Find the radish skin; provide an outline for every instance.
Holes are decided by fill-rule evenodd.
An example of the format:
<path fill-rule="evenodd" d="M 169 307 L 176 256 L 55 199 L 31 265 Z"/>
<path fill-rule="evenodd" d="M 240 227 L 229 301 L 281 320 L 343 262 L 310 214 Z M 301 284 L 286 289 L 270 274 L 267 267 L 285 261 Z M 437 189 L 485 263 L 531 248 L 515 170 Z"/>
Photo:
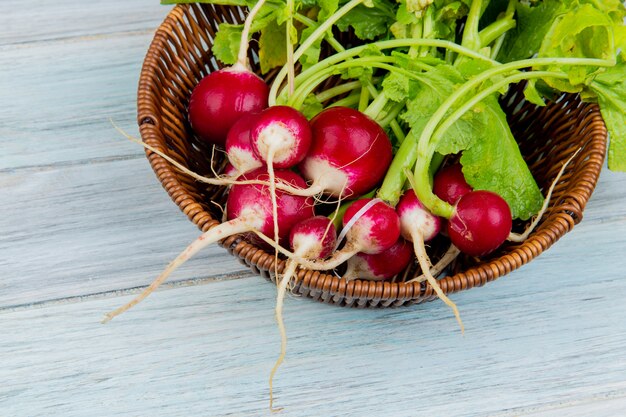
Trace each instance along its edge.
<path fill-rule="evenodd" d="M 379 199 L 362 199 L 356 201 L 346 210 L 343 220 L 344 229 L 350 223 L 353 217 L 357 218 L 346 233 L 346 243 L 343 248 L 333 253 L 332 257 L 326 260 L 301 262 L 304 267 L 314 270 L 332 270 L 359 252 L 370 254 L 375 254 L 386 250 L 396 243 L 400 235 L 400 221 L 394 209 Z M 366 207 L 366 211 L 361 210 Z"/>
<path fill-rule="evenodd" d="M 310 149 L 306 157 L 298 166 L 304 178 L 311 182 L 310 191 L 313 195 L 323 193 L 337 198 L 345 189 L 348 196 L 356 197 L 370 191 L 382 180 L 391 162 L 392 156 L 391 142 L 382 128 L 373 120 L 364 114 L 348 107 L 333 107 L 322 111 L 313 118 L 310 123 L 313 137 Z"/>
<path fill-rule="evenodd" d="M 452 243 L 464 253 L 473 256 L 484 256 L 496 250 L 510 235 L 512 224 L 512 218 L 510 208 L 503 198 L 492 192 L 481 190 L 470 192 L 461 197 L 454 207 L 453 214 L 447 222 L 447 231 Z"/>
<path fill-rule="evenodd" d="M 359 279 L 376 280 L 384 280 L 389 279 L 398 274 L 408 266 L 412 260 L 413 254 L 412 246 L 408 244 L 404 239 L 400 238 L 395 244 L 386 250 L 378 254 L 372 254 L 358 253 L 348 260 L 346 272 L 343 274 L 343 278 L 347 280 Z"/>
<path fill-rule="evenodd" d="M 463 174 L 461 165 L 457 163 L 455 164 L 446 166 L 438 171 L 435 175 L 433 181 L 433 192 L 436 196 L 450 204 L 454 204 L 464 195 L 473 190 L 473 188 L 467 183 Z"/>
<path fill-rule="evenodd" d="M 229 162 L 236 170 L 238 174 L 237 176 L 261 167 L 263 166 L 263 161 L 257 155 L 252 146 L 250 137 L 257 115 L 256 113 L 250 113 L 244 115 L 237 120 L 229 130 L 226 138 L 225 147 L 226 152 Z"/>

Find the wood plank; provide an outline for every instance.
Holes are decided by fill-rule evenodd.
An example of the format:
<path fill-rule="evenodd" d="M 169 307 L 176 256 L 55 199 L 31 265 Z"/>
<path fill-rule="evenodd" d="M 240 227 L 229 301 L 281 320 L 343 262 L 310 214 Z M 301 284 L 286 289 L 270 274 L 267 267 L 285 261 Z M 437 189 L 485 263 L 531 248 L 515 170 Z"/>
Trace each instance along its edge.
<path fill-rule="evenodd" d="M 197 229 L 180 211 L 161 187 L 145 158 L 141 158 L 71 166 L 39 170 L 22 170 L 12 173 L 0 173 L 0 276 L 0 307 L 4 306 L 34 303 L 49 299 L 68 297 L 145 285 L 155 278 L 165 265 L 200 233 Z M 176 280 L 206 279 L 216 275 L 220 277 L 241 273 L 245 267 L 227 255 L 224 249 L 215 246 L 208 249 L 184 266 L 172 278 Z"/>
<path fill-rule="evenodd" d="M 0 15 L 0 45 L 21 44 L 44 41 L 64 39 L 72 37 L 103 35 L 117 32 L 140 31 L 152 31 L 162 21 L 164 16 L 171 7 L 159 5 L 158 1 L 150 0 L 108 0 L 104 3 L 100 2 L 65 0 L 57 0 L 53 2 L 42 0 L 3 0 L 2 5 L 5 12 Z"/>
<path fill-rule="evenodd" d="M 134 155 L 138 157 L 143 154 L 143 150 L 125 139 L 111 126 L 110 118 L 136 136 L 136 93 L 142 59 L 152 38 L 150 34 L 128 35 L 98 39 L 84 39 L 46 44 L 41 43 L 19 48 L 5 48 L 0 55 L 0 102 L 12 104 L 5 106 L 0 114 L 0 172 L 23 168 L 71 163 L 100 158 L 114 158 Z"/>
<path fill-rule="evenodd" d="M 606 415 L 604 397 L 610 410 L 626 408 L 626 361 L 622 352 L 626 342 L 626 310 L 619 307 L 626 296 L 626 282 L 623 278 L 623 249 L 585 258 L 583 252 L 608 236 L 615 236 L 615 248 L 624 248 L 625 221 L 580 226 L 583 239 L 567 236 L 549 256 L 543 256 L 521 270 L 485 287 L 454 295 L 466 324 L 466 336 L 461 336 L 449 310 L 440 301 L 407 308 L 370 310 L 336 308 L 302 299 L 287 299 L 285 317 L 290 338 L 288 356 L 276 379 L 277 401 L 285 416 L 360 415 L 391 416 L 439 415 L 448 416 L 522 415 L 524 410 L 542 415 L 563 415 L 559 407 L 568 403 L 567 415 Z M 80 417 L 88 406 L 90 416 L 267 415 L 267 377 L 277 352 L 278 336 L 273 319 L 274 288 L 260 278 L 229 281 L 159 292 L 129 312 L 106 325 L 97 324 L 103 313 L 127 301 L 128 297 L 56 305 L 40 309 L 2 313 L 0 333 L 11 337 L 0 339 L 0 355 L 6 359 L 0 368 L 0 407 L 6 415 Z M 553 261 L 567 255 L 568 263 Z"/>

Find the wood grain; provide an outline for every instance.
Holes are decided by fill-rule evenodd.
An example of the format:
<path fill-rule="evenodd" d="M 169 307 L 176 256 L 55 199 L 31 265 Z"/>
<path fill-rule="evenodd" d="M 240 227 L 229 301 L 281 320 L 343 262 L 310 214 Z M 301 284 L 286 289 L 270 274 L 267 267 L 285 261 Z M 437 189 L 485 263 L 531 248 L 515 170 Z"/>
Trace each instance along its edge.
<path fill-rule="evenodd" d="M 586 261 L 581 255 L 568 258 L 569 269 L 554 270 L 552 262 L 564 255 L 585 253 L 582 239 L 565 238 L 551 257 L 543 256 L 520 271 L 487 286 L 453 296 L 461 310 L 468 331 L 462 337 L 449 310 L 439 301 L 409 308 L 378 310 L 339 309 L 303 299 L 288 299 L 285 316 L 290 339 L 288 357 L 276 380 L 278 401 L 287 416 L 352 415 L 400 416 L 431 415 L 460 416 L 508 415 L 559 415 L 565 405 L 570 410 L 579 407 L 593 415 L 603 415 L 603 397 L 610 400 L 612 410 L 626 407 L 626 364 L 622 349 L 626 342 L 626 311 L 618 307 L 626 294 L 622 271 L 607 266 L 620 261 L 618 252 Z M 0 390 L 0 407 L 11 415 L 44 415 L 80 416 L 88 402 L 91 415 L 149 415 L 153 416 L 216 415 L 256 416 L 267 414 L 267 375 L 276 355 L 278 336 L 272 316 L 274 288 L 258 277 L 160 292 L 106 326 L 97 323 L 102 314 L 129 298 L 112 298 L 2 314 L 0 321 L 0 333 L 13 335 L 0 341 L 0 355 L 12 359 L 3 365 L 1 378 L 7 382 Z M 580 228 L 591 242 L 614 232 L 617 225 L 608 223 Z"/>
<path fill-rule="evenodd" d="M 0 173 L 22 168 L 48 167 L 63 164 L 85 163 L 91 160 L 125 157 L 129 155 L 141 157 L 144 150 L 128 141 L 112 127 L 110 119 L 137 137 L 135 99 L 142 57 L 149 44 L 151 38 L 150 34 L 114 36 L 90 40 L 84 39 L 46 44 L 37 43 L 26 47 L 5 48 L 0 55 L 0 95 L 3 103 L 11 103 L 0 111 L 0 147 L 3 151 L 0 157 Z"/>
<path fill-rule="evenodd" d="M 40 302 L 47 300 L 130 288 L 150 283 L 172 258 L 201 233 L 178 209 L 171 201 L 152 172 L 147 161 L 143 158 L 74 165 L 42 170 L 23 170 L 10 174 L 0 174 L 0 229 L 2 233 L 0 237 L 0 308 Z M 241 273 L 245 268 L 218 246 L 212 246 L 185 265 L 173 276 L 172 280 L 208 279 L 216 275 L 222 276 Z"/>
<path fill-rule="evenodd" d="M 124 32 L 153 31 L 158 23 L 163 19 L 170 7 L 160 6 L 156 0 L 109 0 L 105 2 L 89 1 L 63 0 L 48 1 L 44 0 L 2 0 L 3 12 L 0 16 L 0 25 L 3 29 L 0 33 L 0 45 L 22 45 L 36 42 L 65 40 L 69 38 L 103 36 Z"/>

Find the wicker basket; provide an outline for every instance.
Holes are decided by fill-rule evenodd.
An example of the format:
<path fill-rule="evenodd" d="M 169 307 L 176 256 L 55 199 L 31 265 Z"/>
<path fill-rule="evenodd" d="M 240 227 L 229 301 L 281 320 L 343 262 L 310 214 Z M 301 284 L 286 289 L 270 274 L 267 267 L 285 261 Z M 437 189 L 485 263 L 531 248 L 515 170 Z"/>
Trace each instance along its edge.
<path fill-rule="evenodd" d="M 561 166 L 578 148 L 583 148 L 570 164 L 555 189 L 548 210 L 540 225 L 523 244 L 507 244 L 487 259 L 458 258 L 447 277 L 440 279 L 440 285 L 445 293 L 451 293 L 483 285 L 518 268 L 539 255 L 582 220 L 584 208 L 596 184 L 605 156 L 607 135 L 605 126 L 596 105 L 584 104 L 575 96 L 564 96 L 542 109 L 525 102 L 519 91 L 508 96 L 502 104 L 514 133 L 519 132 L 520 148 L 541 188 L 547 190 Z M 213 168 L 206 157 L 211 152 L 202 142 L 195 139 L 186 119 L 186 106 L 192 88 L 204 75 L 219 68 L 219 63 L 207 53 L 219 22 L 241 23 L 244 13 L 238 8 L 210 5 L 179 5 L 173 9 L 156 33 L 143 64 L 138 91 L 138 122 L 143 141 L 161 150 L 198 173 L 209 174 L 212 168 L 220 170 L 222 157 L 215 158 Z M 437 297 L 427 283 L 403 283 L 405 279 L 418 273 L 416 265 L 412 265 L 394 281 L 345 280 L 323 272 L 300 270 L 294 292 L 326 302 L 343 306 L 374 307 L 400 306 L 430 300 Z M 156 154 L 148 151 L 147 156 L 160 181 L 173 200 L 203 232 L 220 223 L 221 212 L 213 202 L 221 203 L 225 201 L 224 189 L 199 183 L 178 171 Z M 222 240 L 221 245 L 257 273 L 273 281 L 273 255 L 242 240 L 239 235 Z M 255 61 L 254 52 L 250 52 L 251 63 Z M 284 268 L 284 262 L 280 261 L 278 272 Z"/>

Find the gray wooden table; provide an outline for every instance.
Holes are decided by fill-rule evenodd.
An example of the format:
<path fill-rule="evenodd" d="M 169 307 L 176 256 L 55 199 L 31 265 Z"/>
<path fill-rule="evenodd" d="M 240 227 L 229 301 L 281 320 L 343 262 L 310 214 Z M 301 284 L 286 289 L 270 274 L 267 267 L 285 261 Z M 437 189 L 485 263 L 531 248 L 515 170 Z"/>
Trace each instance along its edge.
<path fill-rule="evenodd" d="M 140 66 L 153 32 L 169 9 L 153 0 L 91 2 L 79 1 L 3 0 L 0 31 L 0 416 L 267 416 L 267 376 L 278 352 L 279 340 L 273 316 L 275 287 L 250 273 L 217 246 L 207 250 L 180 269 L 163 289 L 129 312 L 105 326 L 98 323 L 104 313 L 124 303 L 151 280 L 198 232 L 164 193 L 140 150 L 113 130 L 109 118 L 135 135 L 135 94 Z M 277 405 L 284 406 L 284 416 L 626 416 L 626 176 L 604 171 L 581 224 L 546 253 L 527 266 L 490 285 L 452 296 L 463 314 L 467 333 L 462 337 L 449 309 L 439 302 L 405 308 L 372 311 L 336 308 L 303 299 L 287 299 L 285 317 L 290 338 L 288 356 L 276 379 Z"/>

